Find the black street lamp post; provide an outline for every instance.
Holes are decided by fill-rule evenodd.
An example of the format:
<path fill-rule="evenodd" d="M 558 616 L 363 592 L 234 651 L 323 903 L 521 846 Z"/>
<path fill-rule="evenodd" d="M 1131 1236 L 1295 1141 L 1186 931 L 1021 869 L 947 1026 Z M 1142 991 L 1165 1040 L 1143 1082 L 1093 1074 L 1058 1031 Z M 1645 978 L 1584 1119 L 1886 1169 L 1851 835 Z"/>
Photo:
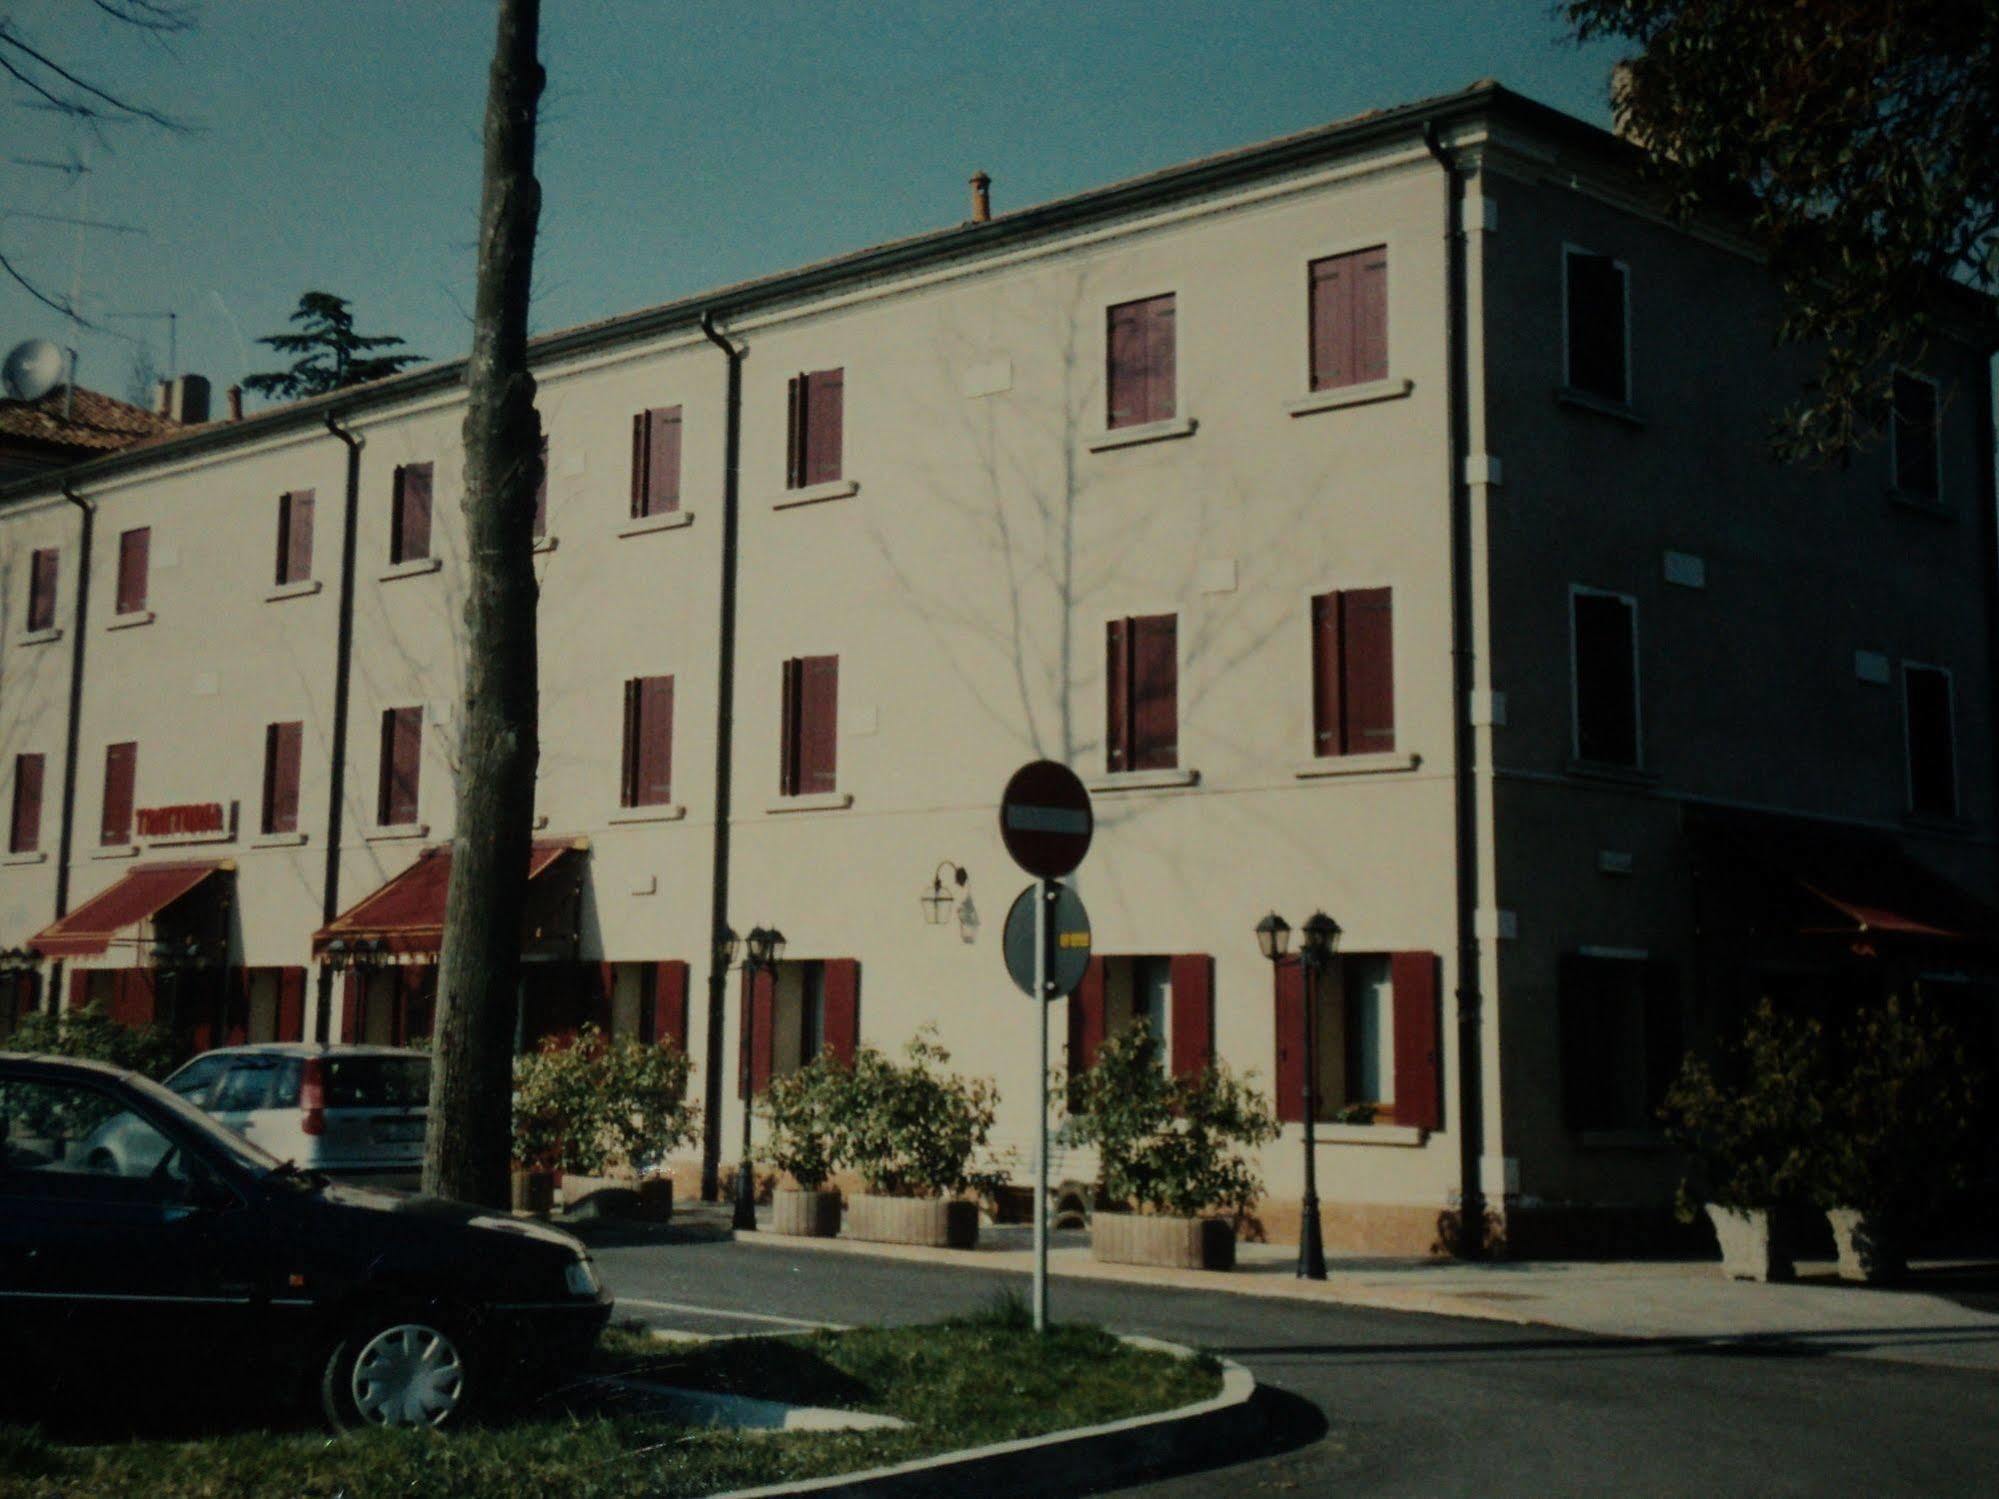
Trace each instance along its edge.
<path fill-rule="evenodd" d="M 748 991 L 745 996 L 743 1047 L 744 1069 L 742 1139 L 732 1226 L 739 1231 L 755 1231 L 755 1188 L 752 1161 L 752 1135 L 755 1071 L 755 976 L 759 971 L 773 970 L 780 959 L 786 942 L 780 930 L 760 926 L 752 929 L 745 940 L 744 964 Z M 734 958 L 736 940 L 733 932 L 725 931 L 723 942 L 727 958 Z"/>
<path fill-rule="evenodd" d="M 1316 1186 L 1316 1155 L 1318 986 L 1324 972 L 1335 960 L 1341 931 L 1337 923 L 1321 911 L 1310 917 L 1303 928 L 1299 959 L 1304 979 L 1304 1182 L 1297 1277 L 1323 1281 L 1326 1277 L 1319 1201 Z M 1262 954 L 1276 966 L 1286 956 L 1291 928 L 1273 911 L 1257 924 L 1256 931 Z"/>

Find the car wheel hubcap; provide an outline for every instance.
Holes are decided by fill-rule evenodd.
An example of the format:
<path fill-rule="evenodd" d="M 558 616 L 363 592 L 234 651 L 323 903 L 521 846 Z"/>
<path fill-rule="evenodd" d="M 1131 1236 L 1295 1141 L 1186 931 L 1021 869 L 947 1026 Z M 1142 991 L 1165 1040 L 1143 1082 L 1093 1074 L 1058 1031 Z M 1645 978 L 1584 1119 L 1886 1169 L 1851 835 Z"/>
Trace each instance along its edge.
<path fill-rule="evenodd" d="M 380 1332 L 363 1346 L 353 1364 L 352 1391 L 356 1408 L 365 1420 L 375 1425 L 438 1425 L 448 1419 L 463 1401 L 464 1370 L 457 1348 L 436 1328 L 418 1324 L 401 1324 Z"/>

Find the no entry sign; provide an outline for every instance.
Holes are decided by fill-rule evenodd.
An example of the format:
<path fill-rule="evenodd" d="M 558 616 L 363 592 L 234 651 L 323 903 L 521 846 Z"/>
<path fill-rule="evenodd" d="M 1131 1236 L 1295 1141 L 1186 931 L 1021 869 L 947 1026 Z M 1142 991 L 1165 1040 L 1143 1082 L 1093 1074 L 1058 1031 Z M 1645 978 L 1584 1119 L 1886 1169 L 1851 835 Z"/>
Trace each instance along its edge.
<path fill-rule="evenodd" d="M 1023 870 L 1042 879 L 1056 879 L 1075 870 L 1090 846 L 1094 823 L 1088 792 L 1073 771 L 1057 762 L 1042 760 L 1026 764 L 1009 779 L 1000 807 L 1000 829 L 1005 848 Z"/>

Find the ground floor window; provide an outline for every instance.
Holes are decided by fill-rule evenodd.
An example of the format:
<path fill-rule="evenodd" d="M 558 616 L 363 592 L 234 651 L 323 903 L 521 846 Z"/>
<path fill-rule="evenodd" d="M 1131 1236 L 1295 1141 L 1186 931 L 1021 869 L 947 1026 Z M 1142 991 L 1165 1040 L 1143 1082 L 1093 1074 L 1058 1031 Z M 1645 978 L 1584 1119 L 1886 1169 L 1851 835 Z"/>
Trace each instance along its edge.
<path fill-rule="evenodd" d="M 1277 1103 L 1280 1120 L 1302 1123 L 1306 1110 L 1308 988 L 1316 1027 L 1312 1082 L 1314 1119 L 1318 1122 L 1365 1124 L 1391 1122 L 1435 1129 L 1441 1123 L 1441 1078 L 1437 957 L 1424 952 L 1341 954 L 1310 986 L 1302 965 L 1295 957 L 1277 965 L 1275 977 Z"/>
<path fill-rule="evenodd" d="M 1654 1131 L 1660 1128 L 1658 1109 L 1680 1066 L 1685 1045 L 1676 971 L 1672 964 L 1640 955 L 1605 954 L 1582 951 L 1562 955 L 1559 982 L 1563 1092 L 1567 1126 L 1577 1131 Z"/>
<path fill-rule="evenodd" d="M 1068 1067 L 1072 1075 L 1093 1066 L 1103 1041 L 1142 1021 L 1159 1043 L 1159 1062 L 1177 1076 L 1196 1076 L 1213 1060 L 1213 959 L 1204 953 L 1165 955 L 1110 955 L 1093 958 L 1069 1003 Z"/>
<path fill-rule="evenodd" d="M 349 973 L 347 989 L 347 1013 L 344 1019 L 342 1040 L 380 1046 L 406 1046 L 430 1036 L 434 1017 L 438 968 L 434 962 L 393 966 Z"/>
<path fill-rule="evenodd" d="M 761 1092 L 772 1077 L 793 1073 L 824 1053 L 850 1061 L 858 1043 L 859 962 L 852 959 L 789 960 L 745 977 L 739 1025 L 739 1087 Z"/>

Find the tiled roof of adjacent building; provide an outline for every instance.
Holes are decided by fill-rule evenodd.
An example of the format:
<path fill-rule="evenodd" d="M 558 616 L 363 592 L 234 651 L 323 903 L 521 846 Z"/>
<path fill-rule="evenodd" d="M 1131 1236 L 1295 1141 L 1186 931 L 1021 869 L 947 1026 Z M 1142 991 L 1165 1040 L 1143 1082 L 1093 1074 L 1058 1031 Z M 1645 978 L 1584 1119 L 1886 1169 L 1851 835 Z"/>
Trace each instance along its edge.
<path fill-rule="evenodd" d="M 177 424 L 165 416 L 83 387 L 76 387 L 72 404 L 68 385 L 59 384 L 33 402 L 0 398 L 0 440 L 11 439 L 49 448 L 73 450 L 80 458 L 116 451 L 178 430 Z"/>

